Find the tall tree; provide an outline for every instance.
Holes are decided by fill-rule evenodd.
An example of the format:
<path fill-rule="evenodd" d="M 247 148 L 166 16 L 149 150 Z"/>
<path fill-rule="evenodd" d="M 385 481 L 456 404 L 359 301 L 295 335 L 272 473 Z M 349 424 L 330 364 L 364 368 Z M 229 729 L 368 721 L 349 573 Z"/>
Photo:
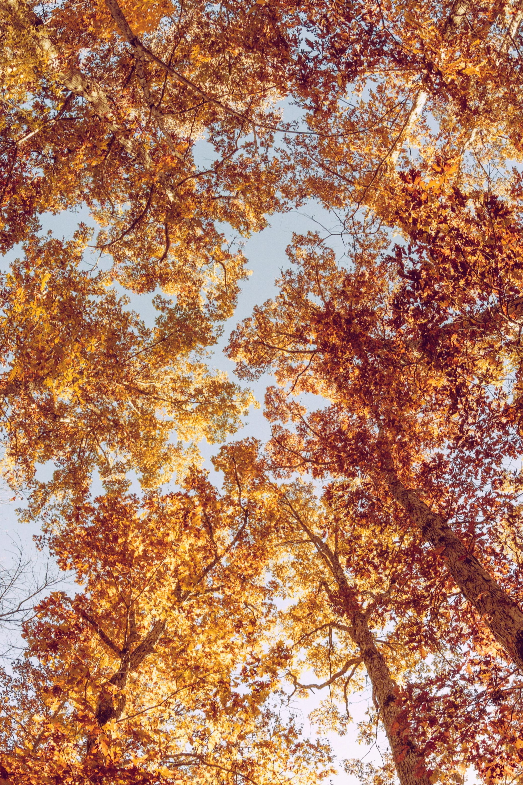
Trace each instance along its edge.
<path fill-rule="evenodd" d="M 37 618 L 26 625 L 27 657 L 12 677 L 4 675 L 4 693 L 7 703 L 2 723 L 3 764 L 10 783 L 84 782 L 161 783 L 170 781 L 273 782 L 275 777 L 293 776 L 307 783 L 318 766 L 329 768 L 328 751 L 301 740 L 291 717 L 280 717 L 274 687 L 274 659 L 266 668 L 263 655 L 263 630 L 272 616 L 270 593 L 264 582 L 264 562 L 261 544 L 252 549 L 250 529 L 257 511 L 237 493 L 219 496 L 202 474 L 192 473 L 184 491 L 166 495 L 151 492 L 140 501 L 134 496 L 108 495 L 72 508 L 68 503 L 47 514 L 47 538 L 63 569 L 70 569 L 84 588 L 73 596 L 55 592 L 39 605 Z"/>
<path fill-rule="evenodd" d="M 459 401 L 452 383 L 446 385 L 444 369 L 429 365 L 409 334 L 417 323 L 397 327 L 393 301 L 395 282 L 389 271 L 390 259 L 385 255 L 380 260 L 379 239 L 363 240 L 361 251 L 354 256 L 352 272 L 337 268 L 333 253 L 321 248 L 318 236 L 298 239 L 292 251 L 298 272 L 287 272 L 281 282 L 281 294 L 262 308 L 232 337 L 231 354 L 241 361 L 240 372 L 249 378 L 271 366 L 281 387 L 267 393 L 267 415 L 277 423 L 294 422 L 294 429 L 275 426 L 272 442 L 276 463 L 284 468 L 309 468 L 316 477 L 373 478 L 377 493 L 393 498 L 406 509 L 424 539 L 438 549 L 457 585 L 519 668 L 523 667 L 520 569 L 506 552 L 496 553 L 505 519 L 518 505 L 518 482 L 506 485 L 504 463 L 519 454 L 519 435 L 504 412 L 511 404 L 510 391 L 503 387 L 503 366 L 498 364 L 486 384 L 471 384 Z M 330 407 L 310 413 L 295 397 L 303 393 L 321 395 L 331 400 Z M 477 364 L 482 362 L 481 344 L 477 355 L 469 343 L 466 350 Z"/>
<path fill-rule="evenodd" d="M 106 231 L 98 239 L 99 248 L 113 255 L 118 280 L 138 291 L 151 291 L 159 285 L 183 292 L 196 286 L 197 291 L 220 270 L 223 286 L 233 291 L 238 274 L 238 262 L 230 259 L 220 225 L 226 222 L 242 233 L 264 226 L 264 214 L 280 206 L 279 194 L 286 167 L 268 156 L 279 115 L 271 110 L 283 87 L 285 65 L 273 55 L 285 51 L 286 39 L 279 18 L 261 4 L 214 6 L 198 2 L 180 6 L 169 2 L 154 4 L 145 15 L 142 6 L 109 2 L 96 5 L 73 2 L 38 6 L 19 0 L 11 0 L 1 6 L 6 33 L 1 61 L 6 87 L 3 103 L 3 250 L 33 233 L 40 215 L 86 204 Z M 211 164 L 201 160 L 197 142 L 203 138 L 211 145 Z"/>
<path fill-rule="evenodd" d="M 261 651 L 276 616 L 265 581 L 270 563 L 306 609 L 330 623 L 336 615 L 341 649 L 358 650 L 375 688 L 376 700 L 402 782 L 426 781 L 440 757 L 443 782 L 453 771 L 443 752 L 476 766 L 489 783 L 519 775 L 519 675 L 523 662 L 520 506 L 521 477 L 506 466 L 520 455 L 521 182 L 506 171 L 521 155 L 521 59 L 517 50 L 522 13 L 518 3 L 290 2 L 158 3 L 6 0 L 1 7 L 0 73 L 2 80 L 0 247 L 5 251 L 23 240 L 25 255 L 2 280 L 2 412 L 8 480 L 33 490 L 28 516 L 48 515 L 48 537 L 60 562 L 87 584 L 74 598 L 52 594 L 26 629 L 30 659 L 5 684 L 10 698 L 2 730 L 10 755 L 0 774 L 7 781 L 162 782 L 168 778 L 265 781 L 294 767 L 306 781 L 324 752 L 298 746 L 291 722 L 286 732 L 271 703 L 288 653 L 284 647 Z M 246 377 L 274 368 L 280 387 L 268 394 L 268 413 L 274 424 L 271 457 L 279 472 L 308 469 L 328 485 L 325 514 L 278 491 L 279 516 L 267 504 L 264 474 L 252 479 L 248 502 L 240 489 L 238 463 L 227 470 L 224 497 L 192 471 L 184 493 L 128 497 L 129 472 L 137 472 L 142 487 L 159 485 L 177 468 L 181 478 L 197 452 L 180 442 L 219 441 L 235 428 L 250 398 L 203 364 L 222 322 L 233 310 L 245 259 L 228 244 L 222 224 L 243 235 L 264 228 L 266 215 L 308 198 L 342 211 L 342 230 L 356 249 L 344 268 L 314 236 L 295 240 L 292 251 L 299 272 L 284 274 L 280 294 L 233 337 L 232 349 Z M 112 257 L 107 272 L 87 271 L 87 230 L 68 243 L 39 237 L 40 216 L 86 205 L 101 227 L 94 248 Z M 162 289 L 155 326 L 149 328 L 115 292 L 118 284 L 142 294 Z M 284 530 L 301 530 L 305 541 L 278 560 L 273 536 Z M 379 567 L 396 558 L 401 582 L 384 588 Z M 306 655 L 324 673 L 327 649 L 316 641 Z M 303 125 L 282 120 L 282 102 L 297 104 Z M 330 399 L 323 412 L 296 397 L 312 393 Z M 390 237 L 377 223 L 401 232 L 406 240 L 390 255 Z M 35 469 L 50 460 L 57 468 L 51 482 L 41 482 Z M 107 495 L 91 503 L 88 490 L 99 473 Z M 322 577 L 322 593 L 311 586 L 307 570 L 311 563 Z M 343 565 L 337 543 L 358 543 Z M 424 663 L 457 646 L 447 665 Z M 475 730 L 465 730 L 464 710 L 477 720 Z M 447 600 L 455 584 L 467 602 Z M 289 637 L 302 628 L 290 615 Z M 376 631 L 390 636 L 390 650 L 377 638 Z M 361 593 L 377 591 L 377 605 Z M 393 678 L 407 679 L 399 694 Z"/>
<path fill-rule="evenodd" d="M 521 107 L 521 60 L 518 49 L 522 15 L 518 2 L 475 3 L 458 1 L 450 3 L 361 3 L 333 5 L 328 13 L 322 8 L 310 11 L 306 19 L 311 33 L 304 48 L 308 89 L 295 93 L 313 135 L 295 137 L 291 143 L 308 191 L 340 216 L 341 231 L 350 234 L 350 216 L 361 207 L 375 211 L 389 226 L 396 226 L 398 173 L 413 165 L 429 169 L 442 157 L 451 162 L 455 181 L 479 189 L 488 184 L 503 192 L 506 178 L 513 161 L 521 158 L 519 123 Z M 336 82 L 346 90 L 345 96 L 336 91 Z"/>
<path fill-rule="evenodd" d="M 283 485 L 271 479 L 267 464 L 251 439 L 223 448 L 215 465 L 225 472 L 225 484 L 241 484 L 243 495 L 258 506 L 258 538 L 268 550 L 268 565 L 281 601 L 277 628 L 289 656 L 280 677 L 301 696 L 312 689 L 328 689 L 329 697 L 315 716 L 323 728 L 334 728 L 343 734 L 347 730 L 352 694 L 361 690 L 364 673 L 369 680 L 376 717 L 361 729 L 365 738 L 374 737 L 376 718 L 383 724 L 393 755 L 384 770 L 371 772 L 365 783 L 386 782 L 396 769 L 400 782 L 459 782 L 469 765 L 488 778 L 507 775 L 516 777 L 522 772 L 523 758 L 518 741 L 521 712 L 519 701 L 522 680 L 497 656 L 486 631 L 463 602 L 452 578 L 441 573 L 439 552 L 426 549 L 404 511 L 393 502 L 376 497 L 372 481 L 333 483 L 319 502 L 312 487 L 296 481 Z M 348 771 L 360 772 L 356 762 L 349 762 Z"/>

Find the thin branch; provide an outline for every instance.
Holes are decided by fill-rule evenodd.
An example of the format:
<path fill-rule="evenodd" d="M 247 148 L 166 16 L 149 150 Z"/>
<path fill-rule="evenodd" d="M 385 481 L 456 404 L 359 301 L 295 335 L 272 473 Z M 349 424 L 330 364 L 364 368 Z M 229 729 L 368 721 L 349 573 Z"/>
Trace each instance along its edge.
<path fill-rule="evenodd" d="M 146 713 L 165 704 L 170 700 L 176 695 L 185 690 L 198 685 L 203 680 L 199 680 L 199 681 L 188 684 L 178 689 L 171 693 L 163 700 L 157 703 L 147 707 L 130 715 L 120 718 L 115 722 L 121 723 Z"/>
<path fill-rule="evenodd" d="M 320 684 L 315 683 L 309 684 L 302 684 L 298 682 L 296 677 L 291 672 L 287 672 L 294 684 L 295 688 L 306 689 L 322 689 L 329 686 L 346 673 L 352 664 L 354 667 L 353 672 L 364 660 L 361 658 L 352 658 L 345 663 L 342 668 L 325 681 Z"/>
<path fill-rule="evenodd" d="M 118 657 L 122 656 L 123 652 L 110 638 L 101 627 L 97 621 L 90 616 L 87 612 L 78 607 L 74 609 L 95 631 L 100 638 Z M 72 604 L 72 600 L 68 598 L 70 604 Z"/>

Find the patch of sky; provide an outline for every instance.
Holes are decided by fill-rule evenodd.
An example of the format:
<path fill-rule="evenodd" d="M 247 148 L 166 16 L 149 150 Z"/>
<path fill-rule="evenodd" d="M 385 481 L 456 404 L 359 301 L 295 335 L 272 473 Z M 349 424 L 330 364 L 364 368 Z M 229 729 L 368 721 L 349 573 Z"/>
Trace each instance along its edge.
<path fill-rule="evenodd" d="M 79 590 L 70 573 L 63 572 L 56 565 L 47 548 L 37 541 L 42 529 L 37 522 L 20 523 L 16 512 L 25 506 L 25 499 L 23 494 L 16 495 L 0 481 L 0 665 L 8 669 L 11 662 L 21 655 L 25 645 L 21 636 L 20 617 L 27 618 L 31 615 L 23 612 L 24 608 L 28 608 L 44 599 L 52 591 L 66 591 L 69 595 L 73 595 Z M 22 613 L 11 614 L 18 606 Z M 45 472 L 50 474 L 50 467 L 42 467 Z"/>
<path fill-rule="evenodd" d="M 286 685 L 290 710 L 301 719 L 304 736 L 312 741 L 321 738 L 328 740 L 335 756 L 335 767 L 338 773 L 329 780 L 337 785 L 356 785 L 360 781 L 355 777 L 344 772 L 344 762 L 356 758 L 377 767 L 383 765 L 385 755 L 389 749 L 385 734 L 377 722 L 373 743 L 367 744 L 360 738 L 357 724 L 369 721 L 370 717 L 375 717 L 371 688 L 368 680 L 364 689 L 351 695 L 349 705 L 350 721 L 338 730 L 322 728 L 319 719 L 321 709 L 325 710 L 330 701 L 329 688 L 321 689 L 311 689 L 307 697 L 297 699 L 292 697 L 294 687 L 290 683 Z M 301 683 L 315 683 L 319 680 L 313 671 L 306 671 L 301 676 Z M 331 705 L 343 715 L 344 709 L 337 701 Z"/>

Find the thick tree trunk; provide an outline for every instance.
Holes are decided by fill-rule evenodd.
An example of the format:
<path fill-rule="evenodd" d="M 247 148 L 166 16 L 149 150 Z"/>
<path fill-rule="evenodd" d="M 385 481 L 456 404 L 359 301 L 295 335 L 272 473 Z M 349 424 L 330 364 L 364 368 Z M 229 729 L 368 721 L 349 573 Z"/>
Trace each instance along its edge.
<path fill-rule="evenodd" d="M 125 687 L 130 673 L 136 671 L 145 658 L 154 651 L 154 648 L 165 628 L 166 620 L 157 620 L 152 626 L 149 632 L 135 648 L 131 650 L 131 641 L 120 651 L 121 659 L 119 668 L 113 675 L 102 687 L 98 699 L 95 714 L 95 718 L 99 727 L 103 728 L 107 723 L 122 716 L 126 703 Z M 97 746 L 95 737 L 89 737 L 87 744 L 87 754 L 90 755 Z"/>
<path fill-rule="evenodd" d="M 373 694 L 389 743 L 401 785 L 430 785 L 430 777 L 425 765 L 424 757 L 419 751 L 414 740 L 408 733 L 408 718 L 412 708 L 405 703 L 399 686 L 392 677 L 385 659 L 375 642 L 374 636 L 369 627 L 366 614 L 362 611 L 355 591 L 348 582 L 337 555 L 318 537 L 306 527 L 307 533 L 332 575 L 338 587 L 337 592 L 329 594 L 333 607 L 349 620 L 348 632 L 354 643 L 358 647 L 372 685 Z"/>
<path fill-rule="evenodd" d="M 368 675 L 371 681 L 374 697 L 379 710 L 393 756 L 401 785 L 430 785 L 429 775 L 424 765 L 424 761 L 410 735 L 405 732 L 408 726 L 409 707 L 402 700 L 400 688 L 392 678 L 384 657 L 376 645 L 374 638 L 363 613 L 360 611 L 352 615 L 352 628 L 351 637 L 360 650 Z"/>
<path fill-rule="evenodd" d="M 473 606 L 485 621 L 497 641 L 523 673 L 523 611 L 498 584 L 477 559 L 468 550 L 443 517 L 434 511 L 421 499 L 416 491 L 405 487 L 398 477 L 385 445 L 380 456 L 382 464 L 381 472 L 393 497 L 406 511 L 422 533 L 424 539 L 439 550 L 454 581 L 464 596 Z"/>

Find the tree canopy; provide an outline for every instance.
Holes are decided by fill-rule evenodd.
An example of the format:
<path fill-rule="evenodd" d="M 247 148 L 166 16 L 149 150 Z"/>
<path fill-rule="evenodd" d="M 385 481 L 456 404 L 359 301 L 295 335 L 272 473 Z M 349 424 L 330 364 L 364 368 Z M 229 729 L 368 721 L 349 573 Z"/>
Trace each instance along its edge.
<path fill-rule="evenodd" d="M 0 672 L 0 785 L 164 785 L 170 782 L 222 785 L 311 785 L 333 776 L 337 765 L 327 742 L 304 735 L 292 701 L 320 689 L 327 696 L 313 716 L 321 731 L 352 732 L 351 700 L 367 688 L 370 706 L 359 737 L 370 743 L 380 726 L 389 748 L 380 765 L 348 758 L 339 777 L 358 778 L 364 785 L 464 783 L 471 770 L 486 785 L 523 784 L 522 328 L 523 324 L 522 7 L 519 0 L 420 2 L 413 0 L 265 0 L 213 3 L 196 0 L 3 0 L 0 6 L 0 250 L 14 258 L 0 275 L 0 420 L 4 483 L 27 500 L 18 517 L 40 525 L 39 544 L 73 580 L 74 590 L 57 590 L 54 576 L 24 593 L 22 569 L 0 571 L 0 623 L 20 624 L 24 653 Z M 239 381 L 213 368 L 213 352 L 248 274 L 240 240 L 267 227 L 271 216 L 306 206 L 318 206 L 334 228 L 293 235 L 275 296 L 237 324 L 226 347 Z M 264 445 L 253 434 L 231 441 L 254 398 L 246 385 L 267 372 L 273 377 L 264 400 L 272 437 Z M 87 217 L 68 238 L 47 231 L 49 217 L 76 214 Z M 203 470 L 199 443 L 216 444 L 213 476 Z"/>

